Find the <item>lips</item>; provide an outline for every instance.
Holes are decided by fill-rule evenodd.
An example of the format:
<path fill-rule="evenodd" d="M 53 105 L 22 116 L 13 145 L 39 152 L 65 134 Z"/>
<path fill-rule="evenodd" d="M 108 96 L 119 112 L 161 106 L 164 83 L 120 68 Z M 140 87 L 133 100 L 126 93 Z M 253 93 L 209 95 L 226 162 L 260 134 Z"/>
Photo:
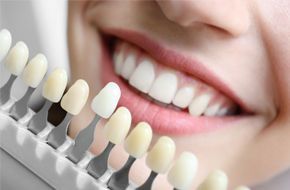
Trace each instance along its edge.
<path fill-rule="evenodd" d="M 122 92 L 122 96 L 119 105 L 128 107 L 132 113 L 134 123 L 141 121 L 146 121 L 150 123 L 155 133 L 171 135 L 180 135 L 204 132 L 214 130 L 223 127 L 229 126 L 246 116 L 244 115 L 233 115 L 225 117 L 221 117 L 230 111 L 235 105 L 230 97 L 234 97 L 235 102 L 241 102 L 227 86 L 226 86 L 213 75 L 203 68 L 197 61 L 189 68 L 188 62 L 184 61 L 184 57 L 177 57 L 183 60 L 173 65 L 172 61 L 166 62 L 168 59 L 167 55 L 172 58 L 173 54 L 160 53 L 161 49 L 154 42 L 150 49 L 143 42 L 141 46 L 129 45 L 133 42 L 137 43 L 142 40 L 139 35 L 135 35 L 131 32 L 130 39 L 124 38 L 118 31 L 118 42 L 114 49 L 114 53 L 110 55 L 106 42 L 104 42 L 103 50 L 102 79 L 103 83 L 113 81 L 119 84 Z M 184 81 L 191 81 L 184 79 L 185 73 L 183 70 L 188 67 L 187 72 L 197 79 L 199 86 L 203 86 L 202 94 L 199 92 L 197 98 L 186 102 L 192 102 L 192 108 L 184 106 L 184 101 L 178 96 L 178 92 L 183 95 L 187 93 L 179 91 L 186 91 L 186 87 L 190 87 L 190 85 L 184 85 L 178 90 L 174 83 L 179 84 L 180 78 Z M 155 62 L 154 67 L 158 66 L 159 76 L 155 80 L 155 75 L 151 78 L 147 74 L 141 77 L 143 71 L 147 69 L 151 62 Z M 125 57 L 120 55 L 121 47 L 126 46 L 130 50 Z M 165 90 L 166 92 L 162 92 L 162 86 L 166 85 L 166 81 L 171 81 Z M 212 81 L 216 81 L 209 86 L 205 81 Z M 147 59 L 151 59 L 147 65 L 143 63 Z M 163 57 L 167 57 L 161 63 L 158 61 Z M 123 60 L 123 66 L 120 66 L 121 56 Z M 213 88 L 211 92 L 204 87 Z M 159 52 L 159 56 L 153 57 L 157 54 L 152 52 Z M 223 101 L 223 108 L 220 102 L 221 98 Z M 179 67 L 179 71 L 172 68 Z M 138 66 L 142 68 L 138 72 Z M 112 29 L 109 34 L 113 34 Z M 223 95 L 226 91 L 227 96 Z M 138 65 L 137 59 L 140 60 Z M 145 45 L 146 49 L 142 49 Z M 196 91 L 196 87 L 192 88 Z M 175 57 L 174 61 L 178 60 Z M 153 70 L 154 74 L 157 72 Z"/>

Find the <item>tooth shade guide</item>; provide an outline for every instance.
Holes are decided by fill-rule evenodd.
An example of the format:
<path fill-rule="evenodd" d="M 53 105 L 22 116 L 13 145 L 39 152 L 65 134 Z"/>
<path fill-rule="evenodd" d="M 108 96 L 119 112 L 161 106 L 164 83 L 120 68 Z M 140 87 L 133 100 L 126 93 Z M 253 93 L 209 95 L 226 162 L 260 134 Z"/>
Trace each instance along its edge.
<path fill-rule="evenodd" d="M 2 29 L 0 32 L 0 62 L 2 62 L 2 61 L 7 54 L 11 46 L 12 40 L 11 33 L 6 29 Z"/>

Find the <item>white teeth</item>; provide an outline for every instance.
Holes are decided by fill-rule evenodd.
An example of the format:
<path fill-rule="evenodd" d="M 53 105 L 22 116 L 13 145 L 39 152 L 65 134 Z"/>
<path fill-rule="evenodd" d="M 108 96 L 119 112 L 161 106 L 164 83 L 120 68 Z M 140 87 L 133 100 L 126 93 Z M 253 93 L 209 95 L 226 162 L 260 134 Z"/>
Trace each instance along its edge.
<path fill-rule="evenodd" d="M 213 116 L 217 115 L 218 112 L 220 108 L 220 104 L 215 104 L 210 106 L 205 110 L 204 115 L 207 116 Z"/>
<path fill-rule="evenodd" d="M 6 29 L 4 29 L 0 31 L 0 61 L 2 61 L 4 57 L 5 57 L 9 50 L 11 46 L 12 40 L 12 38 L 10 32 Z"/>
<path fill-rule="evenodd" d="M 45 98 L 52 102 L 59 102 L 61 98 L 66 87 L 68 78 L 67 75 L 66 71 L 62 69 L 55 69 L 48 77 L 46 81 L 44 83 L 42 94 Z"/>
<path fill-rule="evenodd" d="M 29 52 L 28 48 L 24 42 L 18 42 L 10 51 L 7 56 L 5 63 L 5 65 L 9 72 L 17 76 L 22 72 L 27 62 L 29 54 Z"/>
<path fill-rule="evenodd" d="M 132 74 L 134 71 L 136 67 L 136 54 L 132 53 L 128 55 L 127 56 L 123 64 L 122 68 L 121 77 L 122 75 L 125 79 L 129 79 Z"/>
<path fill-rule="evenodd" d="M 136 158 L 140 158 L 146 153 L 151 141 L 152 137 L 152 130 L 150 126 L 150 125 L 145 122 L 140 122 L 130 133 L 126 139 L 125 144 L 124 146 L 126 151 L 132 156 Z"/>
<path fill-rule="evenodd" d="M 123 66 L 123 62 L 124 56 L 123 52 L 117 52 L 119 53 L 115 53 L 113 57 L 113 59 L 115 71 L 117 74 L 121 74 L 121 73 Z"/>
<path fill-rule="evenodd" d="M 119 86 L 115 83 L 114 82 L 110 82 L 95 96 L 91 104 L 91 107 L 94 112 L 100 116 L 107 119 L 108 118 L 109 118 L 114 111 L 117 105 L 121 95 L 121 92 Z"/>
<path fill-rule="evenodd" d="M 44 77 L 47 70 L 47 61 L 46 57 L 42 54 L 38 54 L 32 59 L 31 59 L 25 68 L 22 75 L 23 81 L 29 86 L 33 88 L 36 88 Z"/>
<path fill-rule="evenodd" d="M 153 83 L 155 78 L 155 74 L 154 67 L 151 60 L 142 60 L 140 64 L 137 67 L 130 78 L 129 82 L 130 84 L 131 85 L 139 90 L 144 93 L 148 93 Z"/>
<path fill-rule="evenodd" d="M 160 102 L 170 104 L 173 99 L 175 95 L 177 88 L 178 83 L 177 78 L 175 74 L 170 72 L 165 72 L 161 74 L 160 74 L 154 82 L 149 92 L 149 95 Z"/>
<path fill-rule="evenodd" d="M 75 115 L 79 114 L 79 113 L 84 106 L 87 100 L 89 93 L 89 87 L 85 80 L 79 79 L 72 85 L 63 97 L 61 101 L 61 106 L 64 110 L 73 115 Z"/>
<path fill-rule="evenodd" d="M 109 120 L 104 127 L 105 133 L 106 136 L 109 141 L 115 144 L 118 144 L 124 140 L 130 128 L 131 124 L 131 115 L 130 111 L 126 108 L 124 107 L 119 107 Z"/>
<path fill-rule="evenodd" d="M 170 170 L 167 177 L 168 180 L 175 188 L 180 189 L 189 189 L 189 188 L 192 183 L 197 171 L 198 165 L 198 161 L 195 155 L 189 152 L 183 152 L 174 164 L 172 168 Z"/>
<path fill-rule="evenodd" d="M 249 190 L 251 189 L 245 186 L 240 186 L 234 189 L 237 190 Z"/>
<path fill-rule="evenodd" d="M 211 99 L 211 95 L 209 94 L 203 94 L 199 96 L 193 99 L 193 100 L 189 106 L 189 113 L 194 116 L 199 116 L 204 112 L 208 105 Z"/>
<path fill-rule="evenodd" d="M 170 138 L 165 136 L 161 137 L 160 137 L 157 142 L 150 151 L 147 156 L 146 161 L 147 164 L 149 168 L 153 171 L 157 173 L 165 173 L 168 168 L 170 165 L 174 157 L 175 151 L 175 145 L 174 141 Z"/>
<path fill-rule="evenodd" d="M 217 170 L 208 175 L 204 182 L 198 187 L 198 190 L 227 190 L 228 180 L 228 179 L 225 173 L 221 171 Z"/>
<path fill-rule="evenodd" d="M 185 108 L 188 107 L 193 98 L 195 93 L 195 89 L 193 87 L 187 86 L 186 87 L 182 87 L 182 88 L 178 90 L 173 100 L 173 104 L 181 108 Z"/>

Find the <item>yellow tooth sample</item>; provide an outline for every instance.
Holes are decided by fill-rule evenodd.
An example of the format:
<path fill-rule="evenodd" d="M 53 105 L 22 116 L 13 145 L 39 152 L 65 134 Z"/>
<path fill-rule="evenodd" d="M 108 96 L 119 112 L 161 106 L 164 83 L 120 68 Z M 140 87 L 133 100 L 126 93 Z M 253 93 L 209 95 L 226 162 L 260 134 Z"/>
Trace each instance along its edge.
<path fill-rule="evenodd" d="M 170 165 L 174 157 L 175 151 L 175 145 L 174 141 L 170 138 L 165 136 L 161 137 L 160 137 L 157 142 L 150 151 L 147 156 L 146 161 L 147 164 L 149 168 L 153 171 L 157 173 L 165 173 L 168 168 Z"/>
<path fill-rule="evenodd" d="M 240 186 L 234 189 L 237 190 L 249 190 L 251 189 L 245 186 Z"/>
<path fill-rule="evenodd" d="M 131 115 L 130 111 L 126 108 L 125 107 L 121 107 L 116 110 L 116 111 L 111 117 L 104 127 L 105 133 L 106 136 L 109 141 L 115 144 L 118 144 L 124 140 L 130 128 L 131 124 Z"/>
<path fill-rule="evenodd" d="M 217 170 L 208 175 L 204 182 L 199 186 L 198 190 L 227 190 L 228 180 L 227 176 L 226 175 L 223 171 Z"/>
<path fill-rule="evenodd" d="M 48 77 L 46 81 L 44 82 L 43 89 L 42 93 L 43 97 L 54 103 L 59 102 L 63 94 L 66 87 L 68 78 L 67 75 L 66 71 L 63 69 L 55 69 Z"/>
<path fill-rule="evenodd" d="M 5 65 L 9 72 L 12 74 L 17 76 L 22 73 L 23 70 L 27 62 L 29 54 L 29 52 L 28 48 L 24 42 L 20 41 L 10 50 L 5 61 Z"/>
<path fill-rule="evenodd" d="M 115 109 L 117 105 L 121 95 L 121 92 L 119 86 L 115 83 L 114 82 L 110 82 L 96 95 L 92 102 L 91 107 L 94 112 L 100 116 L 104 118 L 108 118 L 111 116 Z"/>
<path fill-rule="evenodd" d="M 24 69 L 22 76 L 24 82 L 29 86 L 33 88 L 36 88 L 39 84 L 45 75 L 47 70 L 47 61 L 46 57 L 42 54 L 39 54 L 34 57 L 34 58 L 30 60 L 26 67 Z"/>
<path fill-rule="evenodd" d="M 173 166 L 170 170 L 167 177 L 169 182 L 176 188 L 179 189 L 188 189 L 192 183 L 197 171 L 198 165 L 198 161 L 195 155 L 189 152 L 183 152 L 180 156 L 176 161 Z"/>
<path fill-rule="evenodd" d="M 10 32 L 6 29 L 2 29 L 0 32 L 0 61 L 5 57 L 9 50 L 11 46 L 12 38 Z"/>
<path fill-rule="evenodd" d="M 74 83 L 63 97 L 61 101 L 61 106 L 64 110 L 73 115 L 75 115 L 79 114 L 79 113 L 84 106 L 88 98 L 89 92 L 89 87 L 86 81 L 85 80 L 79 79 Z"/>
<path fill-rule="evenodd" d="M 144 122 L 140 122 L 130 133 L 126 139 L 125 142 L 124 147 L 125 145 L 125 150 L 132 156 L 136 158 L 141 158 L 147 151 L 152 139 L 152 131 L 151 127 L 148 123 Z"/>

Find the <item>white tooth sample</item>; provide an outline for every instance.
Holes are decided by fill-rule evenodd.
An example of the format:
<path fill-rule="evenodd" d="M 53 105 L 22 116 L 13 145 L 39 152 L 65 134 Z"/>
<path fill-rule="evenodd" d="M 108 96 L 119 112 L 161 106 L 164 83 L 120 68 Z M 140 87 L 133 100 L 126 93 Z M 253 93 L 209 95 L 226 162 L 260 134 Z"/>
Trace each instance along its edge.
<path fill-rule="evenodd" d="M 189 189 L 189 188 L 191 185 L 196 174 L 198 167 L 198 161 L 195 155 L 189 152 L 183 152 L 174 164 L 172 168 L 170 170 L 167 177 L 168 180 L 175 188 L 180 189 Z"/>
<path fill-rule="evenodd" d="M 194 116 L 200 116 L 206 109 L 211 99 L 211 95 L 209 94 L 203 94 L 199 96 L 193 99 L 194 100 L 190 103 L 189 108 L 189 113 Z"/>
<path fill-rule="evenodd" d="M 147 151 L 151 142 L 152 138 L 152 130 L 149 124 L 145 122 L 141 122 L 137 124 L 137 125 L 130 133 L 126 139 L 125 142 L 124 146 L 127 153 L 136 158 L 141 158 Z"/>
<path fill-rule="evenodd" d="M 113 56 L 114 67 L 115 71 L 118 75 L 120 75 L 122 70 L 123 66 L 124 53 L 119 51 L 120 52 L 115 52 Z"/>
<path fill-rule="evenodd" d="M 119 87 L 116 83 L 112 82 L 109 82 L 94 98 L 91 104 L 91 107 L 94 112 L 100 116 L 107 119 L 108 118 L 111 116 L 115 109 L 117 105 L 121 95 L 121 92 Z"/>
<path fill-rule="evenodd" d="M 46 81 L 44 83 L 42 93 L 43 97 L 54 103 L 59 102 L 63 94 L 66 87 L 68 78 L 67 75 L 66 71 L 63 69 L 55 69 L 48 77 Z"/>
<path fill-rule="evenodd" d="M 234 189 L 235 190 L 249 190 L 251 189 L 245 186 L 240 186 Z"/>
<path fill-rule="evenodd" d="M 116 110 L 116 111 L 111 117 L 104 127 L 105 134 L 108 140 L 113 143 L 116 144 L 118 144 L 122 142 L 125 138 L 130 128 L 131 124 L 131 115 L 130 111 L 126 108 L 125 107 L 121 107 Z"/>
<path fill-rule="evenodd" d="M 121 76 L 125 78 L 125 79 L 129 79 L 132 74 L 134 71 L 136 67 L 136 53 L 128 53 L 128 54 L 124 62 L 122 67 Z"/>
<path fill-rule="evenodd" d="M 4 57 L 5 57 L 9 50 L 11 46 L 12 40 L 12 38 L 10 32 L 6 29 L 2 29 L 0 32 L 0 61 L 2 61 Z"/>
<path fill-rule="evenodd" d="M 153 171 L 157 173 L 165 173 L 170 165 L 174 157 L 176 147 L 174 142 L 171 138 L 164 136 L 162 137 L 160 137 L 157 142 L 150 151 L 147 156 L 146 161 L 148 167 Z"/>
<path fill-rule="evenodd" d="M 29 86 L 33 88 L 36 88 L 39 84 L 45 75 L 47 70 L 47 61 L 46 57 L 42 54 L 37 54 L 34 58 L 29 61 L 27 65 L 24 69 L 22 76 L 24 82 Z"/>
<path fill-rule="evenodd" d="M 227 190 L 228 183 L 228 179 L 225 173 L 221 171 L 217 170 L 209 174 L 205 180 L 198 188 L 198 190 Z"/>
<path fill-rule="evenodd" d="M 213 116 L 217 115 L 220 107 L 220 104 L 215 104 L 210 106 L 205 110 L 204 115 L 207 116 Z"/>
<path fill-rule="evenodd" d="M 28 60 L 29 52 L 28 48 L 24 42 L 20 41 L 11 49 L 7 56 L 5 61 L 5 65 L 9 72 L 17 76 L 22 73 L 23 70 Z"/>
<path fill-rule="evenodd" d="M 155 99 L 163 103 L 167 103 L 167 104 L 171 103 L 176 93 L 177 89 L 178 82 L 177 77 L 173 72 L 164 72 L 157 77 L 152 86 L 149 92 L 149 95 Z"/>
<path fill-rule="evenodd" d="M 194 87 L 189 86 L 185 86 L 185 87 L 180 88 L 177 92 L 173 100 L 173 104 L 181 108 L 185 108 L 188 107 L 192 100 L 194 96 L 195 92 L 195 91 Z"/>
<path fill-rule="evenodd" d="M 79 114 L 79 113 L 84 106 L 88 98 L 89 92 L 89 87 L 86 81 L 81 79 L 79 79 L 72 85 L 63 97 L 61 101 L 61 106 L 64 110 L 73 115 L 75 115 Z"/>
<path fill-rule="evenodd" d="M 139 90 L 144 93 L 148 93 L 153 83 L 155 78 L 155 74 L 154 65 L 153 65 L 151 60 L 142 60 L 135 70 L 130 78 L 129 83 L 131 85 Z"/>

